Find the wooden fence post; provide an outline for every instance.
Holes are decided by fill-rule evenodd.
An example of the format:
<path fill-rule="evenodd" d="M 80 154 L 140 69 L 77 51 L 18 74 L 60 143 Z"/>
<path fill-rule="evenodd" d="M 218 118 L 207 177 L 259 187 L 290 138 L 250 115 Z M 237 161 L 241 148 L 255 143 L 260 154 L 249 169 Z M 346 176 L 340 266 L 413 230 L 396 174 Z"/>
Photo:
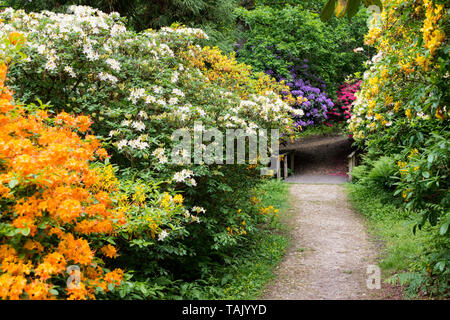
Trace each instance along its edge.
<path fill-rule="evenodd" d="M 294 151 L 291 151 L 290 156 L 290 170 L 291 168 L 293 175 L 295 171 L 294 172 L 295 159 L 294 155 Z"/>
<path fill-rule="evenodd" d="M 280 156 L 277 156 L 276 174 L 277 178 L 277 179 L 281 179 L 281 163 Z"/>
<path fill-rule="evenodd" d="M 288 154 L 285 154 L 283 159 L 284 169 L 284 179 L 286 180 L 288 176 Z"/>
<path fill-rule="evenodd" d="M 353 169 L 356 165 L 356 151 L 353 151 L 348 157 L 348 169 L 349 169 L 348 173 L 349 181 L 352 181 L 352 174 L 351 174 Z"/>

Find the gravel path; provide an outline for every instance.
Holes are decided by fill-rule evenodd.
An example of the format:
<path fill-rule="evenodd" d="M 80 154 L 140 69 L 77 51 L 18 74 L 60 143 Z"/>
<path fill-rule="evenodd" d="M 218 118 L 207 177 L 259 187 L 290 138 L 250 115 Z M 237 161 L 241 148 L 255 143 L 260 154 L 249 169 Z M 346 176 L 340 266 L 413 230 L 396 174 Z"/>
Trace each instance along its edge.
<path fill-rule="evenodd" d="M 301 184 L 293 184 L 290 188 L 292 207 L 292 215 L 290 219 L 292 238 L 292 245 L 281 264 L 277 267 L 275 280 L 265 289 L 264 299 L 300 300 L 319 299 L 370 299 L 374 297 L 374 292 L 366 288 L 367 266 L 375 263 L 377 254 L 375 247 L 370 240 L 362 217 L 351 209 L 343 186 L 339 185 Z"/>

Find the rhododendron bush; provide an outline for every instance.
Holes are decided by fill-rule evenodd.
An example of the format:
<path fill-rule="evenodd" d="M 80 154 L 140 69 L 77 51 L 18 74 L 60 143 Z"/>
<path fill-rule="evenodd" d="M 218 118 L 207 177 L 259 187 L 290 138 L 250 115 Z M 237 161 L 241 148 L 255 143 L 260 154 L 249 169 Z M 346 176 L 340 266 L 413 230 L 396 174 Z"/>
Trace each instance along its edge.
<path fill-rule="evenodd" d="M 356 99 L 355 93 L 360 89 L 361 82 L 358 78 L 349 77 L 343 85 L 339 86 L 337 93 L 337 98 L 334 107 L 330 109 L 327 113 L 328 121 L 332 121 L 336 122 L 341 123 L 350 119 L 351 115 L 351 105 Z"/>
<path fill-rule="evenodd" d="M 366 43 L 375 46 L 378 52 L 372 59 L 369 70 L 365 72 L 361 85 L 361 91 L 356 94 L 357 99 L 353 103 L 349 128 L 358 144 L 368 150 L 366 159 L 370 162 L 385 156 L 395 175 L 395 181 L 391 176 L 385 177 L 395 189 L 395 194 L 400 197 L 408 208 L 418 211 L 422 217 L 414 229 L 416 231 L 429 223 L 436 239 L 434 248 L 428 248 L 428 266 L 419 266 L 421 272 L 445 287 L 448 283 L 450 219 L 449 212 L 450 201 L 449 192 L 449 117 L 448 102 L 449 74 L 448 63 L 449 59 L 448 26 L 448 3 L 442 1 L 426 0 L 420 1 L 396 0 L 384 2 L 385 6 L 379 23 L 374 23 L 366 37 Z"/>
<path fill-rule="evenodd" d="M 138 33 L 126 29 L 121 18 L 115 13 L 107 14 L 88 7 L 72 6 L 67 14 L 56 14 L 51 12 L 27 13 L 7 8 L 0 13 L 2 35 L 21 35 L 13 41 L 20 47 L 21 58 L 14 59 L 9 68 L 7 83 L 15 93 L 15 98 L 22 103 L 45 102 L 46 106 L 23 117 L 55 115 L 38 121 L 49 126 L 47 130 L 61 130 L 73 140 L 79 134 L 79 146 L 57 140 L 51 161 L 61 161 L 42 173 L 43 183 L 47 183 L 47 176 L 68 170 L 66 190 L 58 189 L 52 183 L 41 209 L 39 199 L 27 198 L 20 205 L 39 209 L 37 217 L 54 216 L 54 220 L 64 222 L 62 232 L 74 235 L 63 248 L 70 248 L 73 241 L 78 241 L 77 232 L 85 235 L 83 239 L 100 249 L 91 256 L 104 255 L 111 266 L 124 270 L 123 279 L 118 289 L 107 297 L 126 296 L 151 284 L 153 277 L 195 277 L 208 261 L 224 255 L 219 251 L 234 245 L 256 229 L 256 225 L 269 219 L 273 212 L 262 213 L 250 201 L 251 191 L 261 180 L 260 165 L 184 164 L 170 161 L 171 151 L 177 141 L 171 140 L 175 129 L 183 129 L 192 134 L 195 123 L 200 123 L 207 129 L 213 127 L 224 133 L 227 128 L 238 128 L 251 133 L 259 128 L 276 129 L 286 138 L 294 133 L 292 116 L 301 117 L 302 112 L 291 107 L 292 99 L 278 95 L 287 88 L 266 75 L 252 73 L 249 67 L 221 54 L 217 48 L 203 48 L 199 45 L 207 36 L 202 30 L 186 28 L 182 26 L 166 27 L 158 31 L 148 30 Z M 27 230 L 40 232 L 39 224 L 16 221 L 16 230 Z M 103 158 L 110 155 L 104 164 L 87 165 L 94 155 Z M 27 163 L 40 164 L 25 156 L 15 158 L 24 169 Z M 144 289 L 138 293 L 138 297 L 157 297 L 155 291 Z M 91 298 L 96 289 L 86 281 L 85 288 Z M 7 58 L 6 48 L 1 48 L 0 53 Z M 13 204 L 7 209 L 16 214 Z M 18 180 L 17 188 L 22 187 L 23 180 Z M 93 261 L 84 258 L 87 267 Z M 4 180 L 5 189 L 12 182 Z"/>
<path fill-rule="evenodd" d="M 0 225 L 0 299 L 42 299 L 53 298 L 59 294 L 74 299 L 93 297 L 96 290 L 109 291 L 121 281 L 124 272 L 120 269 L 108 271 L 102 258 L 107 257 L 115 258 L 116 248 L 105 241 L 101 236 L 114 234 L 118 226 L 126 223 L 124 213 L 113 206 L 109 193 L 101 186 L 102 176 L 89 166 L 89 162 L 98 157 L 106 157 L 106 151 L 100 147 L 100 142 L 93 135 L 79 136 L 88 130 L 91 122 L 88 117 L 82 116 L 74 117 L 62 112 L 53 118 L 45 111 L 28 112 L 22 107 L 14 105 L 9 90 L 3 86 L 7 67 L 2 63 L 0 85 L 0 206 L 1 210 Z M 79 285 L 66 290 L 64 285 L 67 278 L 66 268 L 76 264 L 81 269 Z"/>

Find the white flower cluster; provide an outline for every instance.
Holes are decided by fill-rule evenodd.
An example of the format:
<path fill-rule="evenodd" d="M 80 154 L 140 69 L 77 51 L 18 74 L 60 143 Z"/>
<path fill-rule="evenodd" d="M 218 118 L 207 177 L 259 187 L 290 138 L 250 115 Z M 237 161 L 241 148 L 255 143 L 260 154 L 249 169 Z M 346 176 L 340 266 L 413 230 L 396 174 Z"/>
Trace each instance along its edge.
<path fill-rule="evenodd" d="M 73 78 L 77 77 L 76 76 L 75 72 L 74 72 L 72 67 L 68 66 L 66 66 L 64 67 L 64 71 L 65 71 Z"/>
<path fill-rule="evenodd" d="M 257 121 L 276 122 L 286 124 L 290 121 L 289 116 L 290 114 L 294 114 L 300 116 L 304 115 L 303 110 L 295 109 L 288 105 L 288 104 L 281 100 L 280 96 L 272 92 L 269 92 L 264 95 L 251 95 L 248 100 L 241 100 L 238 106 L 228 110 L 229 112 L 222 117 L 221 120 L 225 121 L 225 127 L 238 127 L 251 130 L 255 129 L 253 124 L 251 128 L 248 124 L 252 123 L 243 119 L 249 116 Z"/>
<path fill-rule="evenodd" d="M 162 230 L 159 234 L 158 237 L 158 241 L 162 241 L 168 236 L 168 232 L 166 230 Z"/>
<path fill-rule="evenodd" d="M 141 121 L 133 121 L 131 124 L 132 127 L 138 131 L 144 131 L 146 127 L 144 123 Z"/>
<path fill-rule="evenodd" d="M 117 72 L 121 70 L 121 66 L 119 62 L 116 60 L 111 58 L 107 58 L 109 59 L 106 59 L 106 63 L 110 66 L 111 69 L 117 71 Z"/>
<path fill-rule="evenodd" d="M 118 82 L 118 78 L 108 73 L 104 72 L 100 72 L 98 76 L 98 77 L 101 81 L 105 81 L 109 82 L 113 84 L 116 84 Z"/>
<path fill-rule="evenodd" d="M 188 180 L 189 178 L 189 182 L 194 185 L 195 185 L 195 180 L 192 178 L 191 177 L 193 176 L 193 172 L 192 171 L 187 169 L 183 169 L 183 170 L 174 174 L 173 179 L 174 180 L 177 182 L 184 182 Z"/>
<path fill-rule="evenodd" d="M 204 208 L 196 206 L 195 206 L 190 210 L 193 212 L 198 213 L 196 214 L 200 213 L 204 213 L 207 211 Z"/>
<path fill-rule="evenodd" d="M 122 150 L 124 147 L 128 146 L 132 148 L 133 149 L 144 150 L 149 148 L 149 144 L 145 141 L 145 137 L 141 135 L 137 139 L 131 140 L 123 139 L 118 142 L 117 143 L 116 145 L 118 150 Z"/>
<path fill-rule="evenodd" d="M 120 20 L 120 15 L 115 12 L 108 14 L 87 6 L 70 6 L 67 14 L 63 14 L 46 11 L 28 14 L 22 10 L 15 11 L 11 8 L 7 8 L 0 13 L 0 19 L 4 21 L 0 27 L 0 33 L 6 34 L 15 31 L 19 32 L 26 37 L 25 47 L 33 49 L 46 58 L 44 69 L 52 73 L 64 70 L 75 79 L 76 74 L 66 60 L 68 55 L 63 50 L 61 53 L 61 41 L 69 41 L 72 48 L 80 51 L 87 61 L 94 62 L 103 59 L 103 53 L 112 53 L 114 48 L 118 47 L 118 37 L 127 32 L 126 28 Z M 109 70 L 116 72 L 121 71 L 121 65 L 115 58 L 107 57 L 104 61 Z M 117 77 L 110 74 L 107 69 L 98 74 L 98 78 L 104 81 L 108 81 L 114 84 L 118 82 Z M 103 43 L 94 39 L 97 34 L 100 38 Z M 163 53 L 168 48 L 163 48 Z"/>
<path fill-rule="evenodd" d="M 130 95 L 129 100 L 134 104 L 136 104 L 138 100 L 146 95 L 145 89 L 141 88 L 134 88 L 130 89 Z"/>
<path fill-rule="evenodd" d="M 202 30 L 201 29 L 193 28 L 181 28 L 173 29 L 169 27 L 164 27 L 160 29 L 162 30 L 160 31 L 167 33 L 173 33 L 182 35 L 187 36 L 193 36 L 200 39 L 209 39 L 208 35 Z"/>
<path fill-rule="evenodd" d="M 152 155 L 158 159 L 160 164 L 164 164 L 167 163 L 168 160 L 165 154 L 165 150 L 162 148 L 158 148 L 153 151 Z"/>

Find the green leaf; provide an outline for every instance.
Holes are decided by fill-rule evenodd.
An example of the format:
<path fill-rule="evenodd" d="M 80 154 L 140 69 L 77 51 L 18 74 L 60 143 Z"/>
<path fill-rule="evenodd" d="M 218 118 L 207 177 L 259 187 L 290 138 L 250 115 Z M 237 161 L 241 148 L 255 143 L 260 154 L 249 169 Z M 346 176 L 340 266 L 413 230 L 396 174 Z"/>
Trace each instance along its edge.
<path fill-rule="evenodd" d="M 440 272 L 444 272 L 443 271 L 445 267 L 445 261 L 440 261 L 436 263 L 434 267 L 434 268 L 439 270 Z"/>
<path fill-rule="evenodd" d="M 422 171 L 422 176 L 427 179 L 430 177 L 430 173 L 428 171 L 424 171 L 423 173 Z"/>
<path fill-rule="evenodd" d="M 50 289 L 49 292 L 54 295 L 58 295 L 60 293 L 58 291 L 54 289 Z"/>
<path fill-rule="evenodd" d="M 337 0 L 329 0 L 323 9 L 320 15 L 320 19 L 324 22 L 329 20 L 332 16 L 335 6 L 335 1 Z"/>
<path fill-rule="evenodd" d="M 8 185 L 10 189 L 13 189 L 17 184 L 18 186 L 19 181 L 15 178 L 14 178 L 12 179 L 11 179 Z"/>
<path fill-rule="evenodd" d="M 47 227 L 47 223 L 45 222 L 43 222 L 39 224 L 38 227 L 40 229 L 46 229 Z"/>
<path fill-rule="evenodd" d="M 351 19 L 359 10 L 361 4 L 361 0 L 349 0 L 348 4 L 347 9 L 348 18 Z"/>
<path fill-rule="evenodd" d="M 30 228 L 23 228 L 25 229 L 21 229 L 20 232 L 21 233 L 23 234 L 21 235 L 28 236 L 30 233 Z"/>
<path fill-rule="evenodd" d="M 447 233 L 450 223 L 450 221 L 445 222 L 441 227 L 440 230 L 440 235 L 445 235 Z"/>
<path fill-rule="evenodd" d="M 4 235 L 8 237 L 12 237 L 14 236 L 18 233 L 18 229 L 13 229 L 9 231 Z"/>

